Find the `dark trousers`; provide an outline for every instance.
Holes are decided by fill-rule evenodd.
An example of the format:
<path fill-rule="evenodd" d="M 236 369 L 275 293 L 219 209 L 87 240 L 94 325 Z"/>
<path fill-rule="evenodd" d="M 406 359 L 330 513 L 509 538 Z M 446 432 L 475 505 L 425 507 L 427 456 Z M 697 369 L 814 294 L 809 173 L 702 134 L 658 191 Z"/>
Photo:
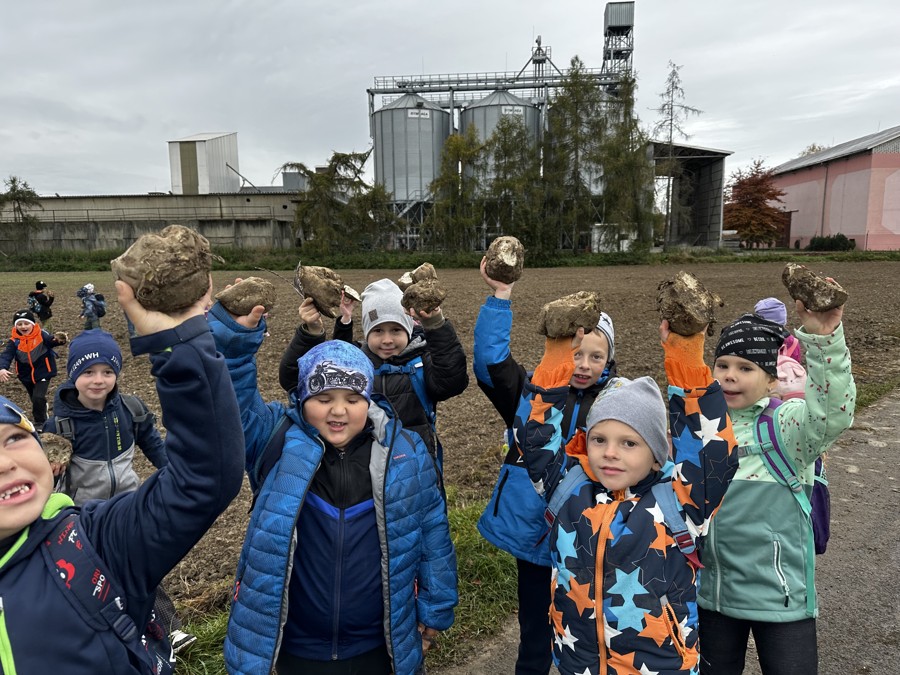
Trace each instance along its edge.
<path fill-rule="evenodd" d="M 33 383 L 29 381 L 21 381 L 25 388 L 32 403 L 32 412 L 34 425 L 39 433 L 44 423 L 47 419 L 48 408 L 47 407 L 47 394 L 49 386 L 49 378 Z"/>
<path fill-rule="evenodd" d="M 700 638 L 700 675 L 740 675 L 744 669 L 749 633 L 752 632 L 763 675 L 814 675 L 818 672 L 817 663 L 816 621 L 812 618 L 793 622 L 779 623 L 735 619 L 719 613 L 698 608 Z"/>
<path fill-rule="evenodd" d="M 390 675 L 392 671 L 392 664 L 385 645 L 371 651 L 346 660 L 322 661 L 317 661 L 300 658 L 282 651 L 277 660 L 276 667 L 276 675 Z"/>
<path fill-rule="evenodd" d="M 549 616 L 551 600 L 551 568 L 537 565 L 517 558 L 518 580 L 518 597 L 519 605 L 518 618 L 520 629 L 520 639 L 515 670 L 515 675 L 548 675 L 552 662 L 553 631 Z"/>

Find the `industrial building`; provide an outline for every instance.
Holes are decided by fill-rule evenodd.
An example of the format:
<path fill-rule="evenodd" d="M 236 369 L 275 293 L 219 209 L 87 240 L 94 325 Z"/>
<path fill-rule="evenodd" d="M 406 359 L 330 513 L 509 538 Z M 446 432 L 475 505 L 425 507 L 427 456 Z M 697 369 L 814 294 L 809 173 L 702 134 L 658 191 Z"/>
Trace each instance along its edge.
<path fill-rule="evenodd" d="M 789 245 L 796 248 L 806 247 L 814 236 L 833 236 L 839 233 L 854 241 L 858 250 L 900 250 L 900 125 L 852 140 L 822 151 L 785 162 L 773 169 L 774 185 L 785 193 L 780 206 L 791 215 L 787 239 Z"/>

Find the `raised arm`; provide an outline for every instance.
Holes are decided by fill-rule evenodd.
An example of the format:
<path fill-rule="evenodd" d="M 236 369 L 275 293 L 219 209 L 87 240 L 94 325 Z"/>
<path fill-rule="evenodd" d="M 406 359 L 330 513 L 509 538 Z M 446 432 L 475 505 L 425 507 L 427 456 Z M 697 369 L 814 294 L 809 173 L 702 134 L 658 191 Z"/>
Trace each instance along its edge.
<path fill-rule="evenodd" d="M 669 332 L 667 320 L 660 325 L 660 335 L 665 355 L 665 368 L 669 384 L 668 390 L 673 469 L 672 483 L 695 536 L 706 535 L 710 519 L 720 504 L 738 465 L 736 442 L 721 387 L 712 377 L 710 370 L 703 360 L 704 332 L 687 337 Z"/>

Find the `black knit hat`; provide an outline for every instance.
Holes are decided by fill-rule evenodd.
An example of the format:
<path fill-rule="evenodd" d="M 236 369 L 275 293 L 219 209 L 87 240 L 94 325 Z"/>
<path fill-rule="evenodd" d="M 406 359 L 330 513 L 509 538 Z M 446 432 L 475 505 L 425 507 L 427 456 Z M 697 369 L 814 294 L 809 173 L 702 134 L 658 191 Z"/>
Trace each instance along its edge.
<path fill-rule="evenodd" d="M 13 318 L 13 324 L 21 320 L 26 320 L 32 323 L 36 323 L 36 319 L 34 314 L 30 310 L 26 309 L 22 309 L 14 313 Z"/>
<path fill-rule="evenodd" d="M 754 363 L 773 377 L 777 377 L 777 365 L 778 351 L 788 333 L 781 325 L 754 314 L 745 314 L 731 324 L 723 328 L 715 352 L 715 357 L 726 355 L 738 356 Z"/>
<path fill-rule="evenodd" d="M 41 290 L 46 289 L 48 285 L 44 281 L 40 280 L 35 283 L 35 290 Z"/>

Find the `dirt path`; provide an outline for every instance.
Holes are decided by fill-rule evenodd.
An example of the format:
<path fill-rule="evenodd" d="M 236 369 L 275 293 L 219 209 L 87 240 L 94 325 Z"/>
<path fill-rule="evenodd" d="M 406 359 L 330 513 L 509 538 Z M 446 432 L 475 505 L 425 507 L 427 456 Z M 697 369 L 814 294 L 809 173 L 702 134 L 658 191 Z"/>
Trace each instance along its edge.
<path fill-rule="evenodd" d="M 817 558 L 817 584 L 820 601 L 820 615 L 818 623 L 819 671 L 821 675 L 887 674 L 900 672 L 900 528 L 898 521 L 900 493 L 900 391 L 896 391 L 858 414 L 853 428 L 843 434 L 829 453 L 827 464 L 832 496 L 832 535 L 827 553 Z M 499 630 L 497 637 L 483 645 L 477 657 L 461 667 L 429 670 L 438 675 L 473 675 L 513 673 L 518 633 L 515 617 L 511 617 Z M 759 668 L 751 653 L 747 660 L 746 675 L 759 675 Z"/>

